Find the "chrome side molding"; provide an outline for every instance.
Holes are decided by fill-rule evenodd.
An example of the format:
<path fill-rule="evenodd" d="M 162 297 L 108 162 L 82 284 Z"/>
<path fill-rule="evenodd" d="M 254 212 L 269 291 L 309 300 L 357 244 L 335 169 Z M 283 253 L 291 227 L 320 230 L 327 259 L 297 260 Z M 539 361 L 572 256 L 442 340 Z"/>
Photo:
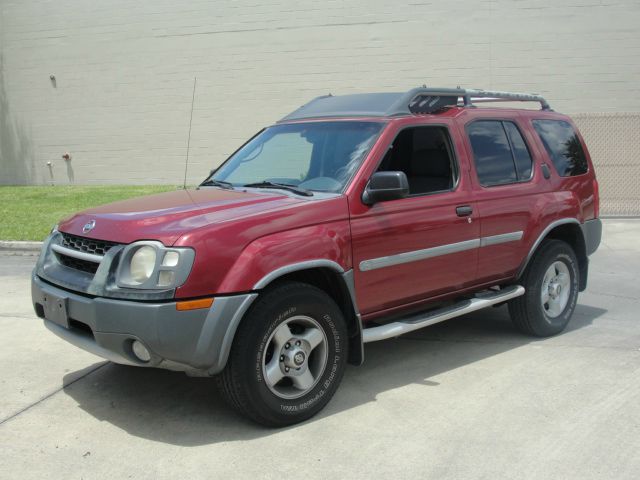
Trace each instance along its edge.
<path fill-rule="evenodd" d="M 522 295 L 526 292 L 523 286 L 515 285 L 503 289 L 497 292 L 462 301 L 452 306 L 445 307 L 426 313 L 419 313 L 395 322 L 375 327 L 367 328 L 363 329 L 363 343 L 368 343 L 396 337 L 446 320 L 479 310 L 517 297 Z"/>
<path fill-rule="evenodd" d="M 518 241 L 522 239 L 524 232 L 522 231 L 518 231 L 514 232 L 506 233 L 491 236 L 481 237 L 480 242 L 480 247 L 485 247 L 509 242 Z"/>
<path fill-rule="evenodd" d="M 439 246 L 418 250 L 400 253 L 388 256 L 370 259 L 361 261 L 359 265 L 360 271 L 364 272 L 397 265 L 418 261 L 468 250 L 496 245 L 509 242 L 513 242 L 522 240 L 524 231 L 516 231 L 491 236 L 487 236 Z"/>
<path fill-rule="evenodd" d="M 474 249 L 479 247 L 481 242 L 480 239 L 473 239 L 465 241 L 438 246 L 425 249 L 401 253 L 389 256 L 361 261 L 359 265 L 360 271 L 369 271 L 381 268 L 403 264 L 458 252 Z"/>

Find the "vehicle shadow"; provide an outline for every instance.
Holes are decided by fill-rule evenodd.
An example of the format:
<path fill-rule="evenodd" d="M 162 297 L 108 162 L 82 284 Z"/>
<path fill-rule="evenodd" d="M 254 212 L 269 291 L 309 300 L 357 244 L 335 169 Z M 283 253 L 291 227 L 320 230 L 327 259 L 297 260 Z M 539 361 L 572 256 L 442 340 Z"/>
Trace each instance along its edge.
<path fill-rule="evenodd" d="M 191 378 L 178 372 L 122 366 L 106 362 L 98 369 L 99 363 L 64 376 L 64 392 L 75 400 L 82 409 L 99 420 L 108 422 L 134 436 L 181 446 L 197 446 L 221 442 L 240 441 L 270 435 L 278 431 L 259 426 L 237 415 L 223 401 L 210 378 Z M 365 349 L 366 361 L 361 367 L 349 367 L 335 397 L 321 413 L 307 422 L 319 421 L 334 414 L 374 401 L 378 394 L 411 384 L 419 384 L 436 388 L 440 384 L 432 379 L 444 372 L 459 368 L 534 342 L 570 340 L 572 332 L 591 325 L 607 311 L 602 309 L 579 305 L 568 329 L 561 335 L 550 340 L 539 340 L 524 336 L 515 331 L 510 322 L 506 307 L 491 308 L 442 323 L 396 339 L 368 344 Z M 95 369 L 86 379 L 66 384 Z"/>

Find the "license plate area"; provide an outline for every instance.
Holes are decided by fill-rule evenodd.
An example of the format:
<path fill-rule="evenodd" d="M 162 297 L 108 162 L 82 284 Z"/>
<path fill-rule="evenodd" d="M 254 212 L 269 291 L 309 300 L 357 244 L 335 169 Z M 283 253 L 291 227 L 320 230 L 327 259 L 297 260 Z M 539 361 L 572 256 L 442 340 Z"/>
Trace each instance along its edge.
<path fill-rule="evenodd" d="M 43 306 L 45 319 L 53 322 L 65 328 L 69 328 L 69 325 L 67 309 L 67 298 L 55 296 L 47 293 L 43 298 Z"/>

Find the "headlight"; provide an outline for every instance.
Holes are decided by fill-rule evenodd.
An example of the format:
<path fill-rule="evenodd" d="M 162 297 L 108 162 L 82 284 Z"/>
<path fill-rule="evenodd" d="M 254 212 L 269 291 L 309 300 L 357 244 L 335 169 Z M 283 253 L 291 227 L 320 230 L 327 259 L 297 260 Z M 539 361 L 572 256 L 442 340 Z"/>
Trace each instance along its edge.
<path fill-rule="evenodd" d="M 150 246 L 142 246 L 136 250 L 131 258 L 130 265 L 130 271 L 131 279 L 141 284 L 148 280 L 152 275 L 155 268 L 156 258 L 156 250 Z"/>
<path fill-rule="evenodd" d="M 116 283 L 118 287 L 153 290 L 153 289 L 162 290 L 177 288 L 185 282 L 190 272 L 195 256 L 194 250 L 190 248 L 177 248 L 166 247 L 159 242 L 151 241 L 142 241 L 129 244 L 122 250 L 116 275 Z"/>

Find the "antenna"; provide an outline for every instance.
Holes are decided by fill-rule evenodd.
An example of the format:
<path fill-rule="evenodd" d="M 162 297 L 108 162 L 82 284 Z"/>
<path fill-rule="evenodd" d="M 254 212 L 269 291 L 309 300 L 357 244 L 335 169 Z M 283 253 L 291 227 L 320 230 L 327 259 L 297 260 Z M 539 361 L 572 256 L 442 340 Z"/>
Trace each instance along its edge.
<path fill-rule="evenodd" d="M 194 81 L 192 97 L 191 110 L 189 126 L 188 137 L 186 156 L 185 165 L 184 176 L 183 189 L 187 190 L 186 189 L 187 174 L 190 142 L 192 123 L 194 103 L 196 87 L 196 83 L 197 79 L 194 76 Z"/>

